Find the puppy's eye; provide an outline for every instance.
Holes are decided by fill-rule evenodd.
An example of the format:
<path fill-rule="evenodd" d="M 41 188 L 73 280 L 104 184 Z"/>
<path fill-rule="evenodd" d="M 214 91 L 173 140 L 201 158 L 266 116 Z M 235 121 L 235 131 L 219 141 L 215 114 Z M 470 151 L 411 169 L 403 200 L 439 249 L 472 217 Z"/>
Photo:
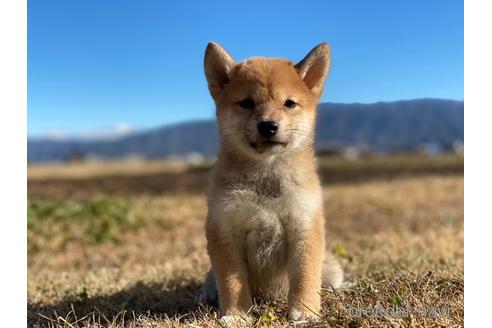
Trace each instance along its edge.
<path fill-rule="evenodd" d="M 251 109 L 255 107 L 255 105 L 254 101 L 250 98 L 246 98 L 242 100 L 237 104 L 241 107 L 247 109 Z"/>
<path fill-rule="evenodd" d="M 289 99 L 285 101 L 284 106 L 290 109 L 291 109 L 295 108 L 297 104 L 293 101 Z"/>

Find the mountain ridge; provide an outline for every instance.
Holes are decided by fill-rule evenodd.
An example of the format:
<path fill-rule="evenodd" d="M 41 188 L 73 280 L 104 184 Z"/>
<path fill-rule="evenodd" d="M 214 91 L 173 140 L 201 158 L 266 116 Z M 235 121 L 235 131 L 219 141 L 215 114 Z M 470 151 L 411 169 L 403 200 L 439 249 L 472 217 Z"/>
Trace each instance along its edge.
<path fill-rule="evenodd" d="M 422 145 L 433 144 L 444 150 L 451 149 L 455 141 L 464 141 L 464 101 L 430 98 L 411 99 L 388 102 L 362 103 L 321 103 L 318 107 L 319 112 L 317 125 L 316 146 L 318 151 L 339 149 L 346 147 L 356 147 L 369 151 L 386 153 L 418 150 Z M 218 149 L 219 141 L 215 119 L 203 119 L 182 122 L 134 132 L 111 140 L 81 140 L 77 139 L 51 140 L 44 138 L 28 138 L 28 162 L 63 161 L 78 153 L 81 157 L 92 156 L 109 159 L 123 158 L 132 155 L 153 159 L 174 156 L 184 156 L 191 153 L 198 153 L 206 157 L 213 157 Z"/>

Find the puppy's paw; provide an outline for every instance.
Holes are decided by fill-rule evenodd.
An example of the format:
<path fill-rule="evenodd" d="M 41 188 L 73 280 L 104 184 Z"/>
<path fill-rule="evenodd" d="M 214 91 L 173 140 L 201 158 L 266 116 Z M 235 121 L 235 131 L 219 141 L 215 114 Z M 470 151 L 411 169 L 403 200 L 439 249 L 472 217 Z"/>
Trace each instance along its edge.
<path fill-rule="evenodd" d="M 340 286 L 337 288 L 342 290 L 346 289 L 350 289 L 356 285 L 356 282 L 354 281 L 346 281 L 342 282 Z"/>
<path fill-rule="evenodd" d="M 308 310 L 309 309 L 302 310 L 296 307 L 292 307 L 288 312 L 288 318 L 290 322 L 297 323 L 302 323 L 315 322 L 320 320 L 320 316 L 313 312 Z"/>
<path fill-rule="evenodd" d="M 238 328 L 249 327 L 250 319 L 250 318 L 246 316 L 234 315 L 224 315 L 219 319 L 219 323 L 222 327 L 231 328 Z"/>

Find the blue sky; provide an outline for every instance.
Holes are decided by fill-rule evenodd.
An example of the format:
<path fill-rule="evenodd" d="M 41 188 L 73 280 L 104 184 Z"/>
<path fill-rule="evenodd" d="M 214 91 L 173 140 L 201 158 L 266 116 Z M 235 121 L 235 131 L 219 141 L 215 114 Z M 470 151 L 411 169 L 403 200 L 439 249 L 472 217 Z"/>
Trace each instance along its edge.
<path fill-rule="evenodd" d="M 285 57 L 297 62 L 316 44 L 326 40 L 332 48 L 332 68 L 322 101 L 331 102 L 370 102 L 429 97 L 463 100 L 463 1 L 447 0 L 300 1 L 201 1 L 125 0 L 103 1 L 98 0 L 44 1 L 28 0 L 28 135 L 33 136 L 56 134 L 83 134 L 114 130 L 141 129 L 192 119 L 210 118 L 214 116 L 214 106 L 208 92 L 203 72 L 203 55 L 207 42 L 211 40 L 221 43 L 237 61 L 252 56 Z"/>

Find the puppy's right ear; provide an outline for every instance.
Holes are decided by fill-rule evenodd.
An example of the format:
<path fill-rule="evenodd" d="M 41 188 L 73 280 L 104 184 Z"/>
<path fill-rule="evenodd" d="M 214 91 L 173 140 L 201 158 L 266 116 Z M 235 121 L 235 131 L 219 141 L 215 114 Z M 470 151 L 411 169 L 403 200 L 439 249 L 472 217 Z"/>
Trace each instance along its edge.
<path fill-rule="evenodd" d="M 306 85 L 311 91 L 313 93 L 319 97 L 321 95 L 330 66 L 330 49 L 327 43 L 320 44 L 310 51 L 308 55 L 300 62 L 295 66 L 300 76 Z"/>
<path fill-rule="evenodd" d="M 204 62 L 205 73 L 208 83 L 209 90 L 213 98 L 216 99 L 220 93 L 230 80 L 230 72 L 236 64 L 234 60 L 221 46 L 211 41 L 206 48 Z"/>

